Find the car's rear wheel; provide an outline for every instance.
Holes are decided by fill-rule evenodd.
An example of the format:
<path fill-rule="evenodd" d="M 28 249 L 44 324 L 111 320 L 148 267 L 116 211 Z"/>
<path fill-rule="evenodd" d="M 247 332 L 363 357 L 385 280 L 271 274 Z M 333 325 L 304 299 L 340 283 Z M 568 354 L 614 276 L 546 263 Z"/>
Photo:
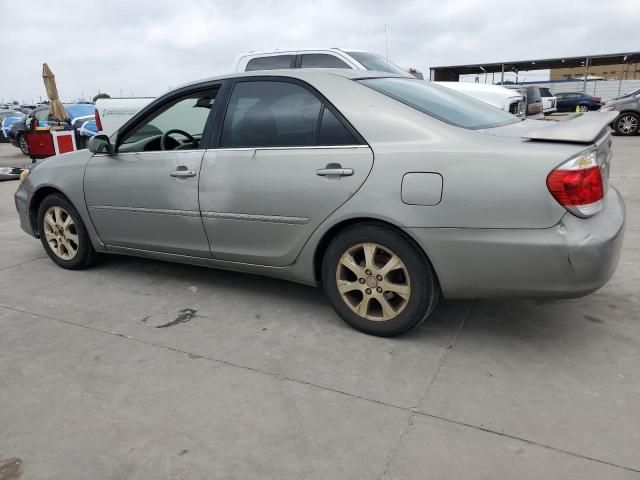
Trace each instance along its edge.
<path fill-rule="evenodd" d="M 350 227 L 339 233 L 331 242 L 324 255 L 322 270 L 322 278 L 325 291 L 335 310 L 346 323 L 362 332 L 379 336 L 396 336 L 419 325 L 431 314 L 438 300 L 439 289 L 434 272 L 426 256 L 402 234 L 382 225 L 362 224 Z"/>
<path fill-rule="evenodd" d="M 618 117 L 614 122 L 614 129 L 617 134 L 625 136 L 637 135 L 640 130 L 640 115 L 630 112 L 625 112 Z"/>
<path fill-rule="evenodd" d="M 48 256 L 58 265 L 66 269 L 84 269 L 94 263 L 95 257 L 95 252 L 84 224 L 78 213 L 71 203 L 64 196 L 57 194 L 51 194 L 43 200 L 38 210 L 38 226 L 41 242 Z"/>
<path fill-rule="evenodd" d="M 582 104 L 578 106 L 578 111 L 581 112 L 585 112 L 589 111 L 589 106 L 585 104 Z"/>
<path fill-rule="evenodd" d="M 29 151 L 27 142 L 25 134 L 21 134 L 18 138 L 18 144 L 20 149 L 23 154 L 28 156 L 29 155 Z"/>

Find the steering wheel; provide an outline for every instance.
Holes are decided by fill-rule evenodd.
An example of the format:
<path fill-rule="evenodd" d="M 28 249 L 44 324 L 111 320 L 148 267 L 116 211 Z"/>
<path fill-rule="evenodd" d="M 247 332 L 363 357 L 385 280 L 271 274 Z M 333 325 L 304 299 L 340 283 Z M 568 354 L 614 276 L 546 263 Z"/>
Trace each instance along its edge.
<path fill-rule="evenodd" d="M 161 150 L 167 150 L 166 145 L 167 139 L 171 134 L 178 133 L 187 138 L 190 142 L 195 143 L 195 138 L 189 133 L 179 129 L 170 129 L 163 134 L 160 141 Z"/>

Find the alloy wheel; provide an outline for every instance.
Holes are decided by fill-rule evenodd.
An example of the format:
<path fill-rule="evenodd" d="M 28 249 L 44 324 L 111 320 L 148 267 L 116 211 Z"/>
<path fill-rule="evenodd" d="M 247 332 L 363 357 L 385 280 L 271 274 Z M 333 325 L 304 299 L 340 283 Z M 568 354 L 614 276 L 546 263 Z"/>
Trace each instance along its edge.
<path fill-rule="evenodd" d="M 75 223 L 69 213 L 61 207 L 57 206 L 52 206 L 46 210 L 43 222 L 43 230 L 45 238 L 52 252 L 58 257 L 64 260 L 71 260 L 76 256 L 79 246 L 79 238 Z"/>
<path fill-rule="evenodd" d="M 617 123 L 618 129 L 621 133 L 628 134 L 635 133 L 638 129 L 638 120 L 636 116 L 630 115 L 624 115 L 619 119 Z"/>
<path fill-rule="evenodd" d="M 19 147 L 22 152 L 24 155 L 28 155 L 29 151 L 27 142 L 26 137 L 25 135 L 21 135 L 19 138 Z"/>
<path fill-rule="evenodd" d="M 361 243 L 351 247 L 340 257 L 338 267 L 336 271 L 336 280 L 338 291 L 346 305 L 359 316 L 374 321 L 388 321 L 398 316 L 407 306 L 411 293 L 410 277 L 406 267 L 401 258 L 389 249 L 376 243 Z"/>
<path fill-rule="evenodd" d="M 589 108 L 587 105 L 579 105 L 579 112 L 587 112 Z"/>

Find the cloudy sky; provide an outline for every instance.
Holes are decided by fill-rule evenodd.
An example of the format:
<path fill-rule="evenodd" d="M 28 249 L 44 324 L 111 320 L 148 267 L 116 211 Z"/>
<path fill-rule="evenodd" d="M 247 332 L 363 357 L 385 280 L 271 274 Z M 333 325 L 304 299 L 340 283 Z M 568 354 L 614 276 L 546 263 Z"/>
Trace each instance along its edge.
<path fill-rule="evenodd" d="M 3 52 L 0 62 L 0 98 L 31 101 L 45 95 L 41 77 L 42 62 L 48 62 L 55 74 L 62 100 L 75 100 L 82 95 L 89 98 L 100 90 L 113 95 L 155 96 L 182 83 L 229 71 L 238 52 L 254 50 L 334 46 L 362 49 L 385 54 L 385 23 L 388 31 L 389 58 L 403 66 L 412 66 L 427 72 L 429 66 L 620 52 L 630 49 L 640 50 L 640 0 L 398 0 L 311 1 L 295 0 L 108 0 L 55 0 L 0 0 L 0 12 Z"/>

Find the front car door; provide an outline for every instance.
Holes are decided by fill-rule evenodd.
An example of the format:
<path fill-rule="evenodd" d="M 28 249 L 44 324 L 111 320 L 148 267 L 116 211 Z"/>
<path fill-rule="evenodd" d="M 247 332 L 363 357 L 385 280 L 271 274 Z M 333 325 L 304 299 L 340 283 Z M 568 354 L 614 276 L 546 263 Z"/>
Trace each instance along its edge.
<path fill-rule="evenodd" d="M 85 197 L 92 221 L 101 239 L 107 246 L 210 258 L 210 250 L 200 216 L 198 200 L 198 183 L 204 147 L 211 129 L 215 107 L 215 99 L 220 89 L 220 84 L 178 91 L 148 107 L 141 115 L 117 134 L 114 154 L 95 154 L 88 163 L 85 174 Z"/>
<path fill-rule="evenodd" d="M 215 259 L 272 266 L 286 266 L 293 262 L 312 233 L 328 216 L 350 198 L 365 180 L 373 165 L 373 152 L 333 106 L 329 105 L 321 95 L 304 83 L 292 80 L 255 78 L 237 80 L 231 90 L 219 138 L 206 153 L 203 161 L 200 188 L 200 203 L 205 230 L 210 241 L 212 254 Z"/>

